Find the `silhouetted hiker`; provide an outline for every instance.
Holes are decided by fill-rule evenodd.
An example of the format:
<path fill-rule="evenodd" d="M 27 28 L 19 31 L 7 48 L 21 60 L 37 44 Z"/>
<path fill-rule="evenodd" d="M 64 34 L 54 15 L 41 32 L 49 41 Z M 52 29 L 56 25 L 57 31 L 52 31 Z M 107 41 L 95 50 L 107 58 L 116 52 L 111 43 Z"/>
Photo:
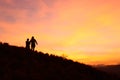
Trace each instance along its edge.
<path fill-rule="evenodd" d="M 30 49 L 30 42 L 28 38 L 27 37 L 26 44 L 26 49 Z"/>
<path fill-rule="evenodd" d="M 35 38 L 34 37 L 33 35 L 30 41 L 31 46 L 31 50 L 35 51 L 34 50 L 37 43 L 38 44 Z"/>

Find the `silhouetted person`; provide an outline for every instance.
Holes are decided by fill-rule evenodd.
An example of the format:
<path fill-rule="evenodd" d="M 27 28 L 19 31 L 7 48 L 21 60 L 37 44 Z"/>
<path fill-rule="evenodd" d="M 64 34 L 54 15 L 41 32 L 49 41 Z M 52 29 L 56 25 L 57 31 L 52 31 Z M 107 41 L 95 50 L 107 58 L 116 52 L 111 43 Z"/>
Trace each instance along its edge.
<path fill-rule="evenodd" d="M 30 41 L 31 46 L 31 50 L 35 51 L 34 50 L 37 43 L 38 44 L 35 38 L 34 37 L 33 35 Z"/>
<path fill-rule="evenodd" d="M 30 47 L 30 42 L 28 38 L 27 37 L 26 44 L 26 49 L 28 49 L 29 51 Z"/>

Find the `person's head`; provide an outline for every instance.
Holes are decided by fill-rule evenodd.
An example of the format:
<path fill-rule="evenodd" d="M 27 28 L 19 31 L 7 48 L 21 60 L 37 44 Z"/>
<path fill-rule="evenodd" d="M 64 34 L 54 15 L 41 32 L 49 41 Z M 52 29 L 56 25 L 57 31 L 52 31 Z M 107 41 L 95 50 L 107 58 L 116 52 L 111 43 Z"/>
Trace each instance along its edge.
<path fill-rule="evenodd" d="M 34 36 L 32 36 L 32 39 L 34 39 Z"/>
<path fill-rule="evenodd" d="M 29 41 L 29 38 L 27 38 L 27 41 Z"/>

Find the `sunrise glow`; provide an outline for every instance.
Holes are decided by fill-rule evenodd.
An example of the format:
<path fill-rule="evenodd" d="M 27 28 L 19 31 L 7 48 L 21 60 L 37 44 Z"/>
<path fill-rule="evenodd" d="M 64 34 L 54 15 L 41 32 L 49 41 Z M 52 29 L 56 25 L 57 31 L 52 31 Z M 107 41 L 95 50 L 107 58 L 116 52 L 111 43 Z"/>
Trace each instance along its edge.
<path fill-rule="evenodd" d="M 119 64 L 120 62 L 120 9 L 120 0 L 0 0 L 0 41 L 3 42 L 7 42 L 12 45 L 23 46 L 25 46 L 25 42 L 27 38 L 31 38 L 31 36 L 35 36 L 36 40 L 37 40 L 39 45 L 35 48 L 39 51 L 41 51 L 47 53 L 58 55 L 60 56 L 64 54 L 67 58 L 84 63 L 89 64 Z"/>

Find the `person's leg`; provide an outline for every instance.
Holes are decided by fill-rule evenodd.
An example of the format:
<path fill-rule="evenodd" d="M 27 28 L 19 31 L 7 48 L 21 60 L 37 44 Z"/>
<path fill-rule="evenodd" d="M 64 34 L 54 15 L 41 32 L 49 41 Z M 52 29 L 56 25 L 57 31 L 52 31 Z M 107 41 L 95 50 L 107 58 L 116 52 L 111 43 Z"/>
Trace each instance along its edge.
<path fill-rule="evenodd" d="M 35 49 L 35 44 L 31 47 L 33 47 L 33 52 Z"/>
<path fill-rule="evenodd" d="M 34 50 L 33 46 L 31 50 L 33 51 Z"/>
<path fill-rule="evenodd" d="M 34 52 L 34 48 L 33 46 L 33 50 Z"/>

